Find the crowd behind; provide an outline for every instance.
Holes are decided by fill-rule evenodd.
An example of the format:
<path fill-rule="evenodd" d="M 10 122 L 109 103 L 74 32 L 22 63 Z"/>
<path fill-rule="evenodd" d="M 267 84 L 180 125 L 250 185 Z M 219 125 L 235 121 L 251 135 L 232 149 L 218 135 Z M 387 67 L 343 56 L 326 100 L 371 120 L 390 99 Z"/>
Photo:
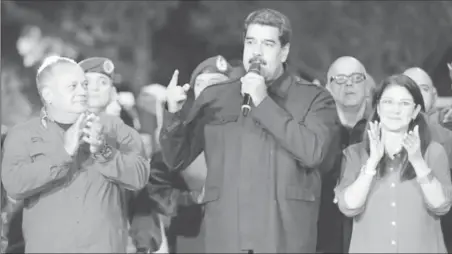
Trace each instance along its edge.
<path fill-rule="evenodd" d="M 452 200 L 451 166 L 452 156 L 452 107 L 436 108 L 436 86 L 427 72 L 416 66 L 376 82 L 362 63 L 352 56 L 341 56 L 332 63 L 326 73 L 326 84 L 322 84 L 285 64 L 290 50 L 290 21 L 278 11 L 264 9 L 251 13 L 245 21 L 243 62 L 233 63 L 221 56 L 210 57 L 198 65 L 185 85 L 180 83 L 176 69 L 167 87 L 157 84 L 144 86 L 136 99 L 131 93 L 118 91 L 114 86 L 114 62 L 102 57 L 89 58 L 79 63 L 63 57 L 48 57 L 38 71 L 36 81 L 44 105 L 40 116 L 7 130 L 2 125 L 2 253 L 51 253 L 56 252 L 151 253 L 269 252 L 278 253 L 359 253 L 378 252 L 447 253 L 452 251 L 452 216 L 449 212 Z M 252 97 L 250 116 L 241 116 L 242 93 Z M 247 71 L 256 59 L 260 60 L 260 75 Z M 452 58 L 448 66 L 452 82 Z"/>

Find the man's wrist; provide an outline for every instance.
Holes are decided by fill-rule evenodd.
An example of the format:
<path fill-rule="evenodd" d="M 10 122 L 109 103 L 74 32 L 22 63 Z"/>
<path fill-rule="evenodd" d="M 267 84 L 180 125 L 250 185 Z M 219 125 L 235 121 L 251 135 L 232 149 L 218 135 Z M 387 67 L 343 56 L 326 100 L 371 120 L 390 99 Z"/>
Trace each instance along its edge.
<path fill-rule="evenodd" d="M 111 159 L 113 155 L 113 151 L 112 147 L 111 147 L 106 143 L 103 144 L 103 145 L 97 152 L 92 154 L 93 158 L 98 160 L 107 161 Z"/>

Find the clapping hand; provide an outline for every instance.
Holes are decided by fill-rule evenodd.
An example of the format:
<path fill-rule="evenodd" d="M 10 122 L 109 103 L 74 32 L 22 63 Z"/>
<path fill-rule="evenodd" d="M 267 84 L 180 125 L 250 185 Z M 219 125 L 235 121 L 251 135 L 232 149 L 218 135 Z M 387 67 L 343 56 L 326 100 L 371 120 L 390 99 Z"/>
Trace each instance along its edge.
<path fill-rule="evenodd" d="M 370 153 L 369 159 L 375 164 L 375 167 L 377 165 L 383 156 L 385 151 L 384 144 L 383 134 L 381 130 L 381 123 L 380 123 L 376 121 L 374 122 L 370 122 L 369 125 L 368 135 L 369 139 Z"/>
<path fill-rule="evenodd" d="M 86 121 L 85 128 L 83 128 L 83 141 L 89 144 L 90 144 L 90 152 L 93 153 L 99 152 L 102 147 L 105 143 L 105 138 L 103 132 L 103 127 L 98 116 L 94 115 L 95 114 L 90 114 L 89 116 L 88 114 Z"/>
<path fill-rule="evenodd" d="M 406 133 L 402 143 L 402 145 L 405 149 L 407 151 L 409 162 L 414 162 L 420 159 L 422 159 L 422 154 L 420 146 L 419 129 L 417 125 L 413 128 L 413 130 Z"/>

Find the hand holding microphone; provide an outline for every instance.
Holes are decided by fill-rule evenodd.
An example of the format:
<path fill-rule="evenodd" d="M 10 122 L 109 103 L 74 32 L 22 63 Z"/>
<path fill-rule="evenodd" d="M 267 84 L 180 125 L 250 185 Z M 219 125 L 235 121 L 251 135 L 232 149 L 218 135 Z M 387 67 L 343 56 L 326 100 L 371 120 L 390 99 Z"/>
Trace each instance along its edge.
<path fill-rule="evenodd" d="M 263 59 L 255 57 L 250 60 L 250 66 L 248 72 L 245 76 L 241 78 L 242 85 L 241 92 L 244 96 L 242 104 L 242 112 L 244 116 L 248 116 L 247 115 L 251 109 L 251 105 L 253 104 L 257 107 L 267 95 L 267 89 L 264 78 L 261 74 L 261 66 L 263 63 Z"/>

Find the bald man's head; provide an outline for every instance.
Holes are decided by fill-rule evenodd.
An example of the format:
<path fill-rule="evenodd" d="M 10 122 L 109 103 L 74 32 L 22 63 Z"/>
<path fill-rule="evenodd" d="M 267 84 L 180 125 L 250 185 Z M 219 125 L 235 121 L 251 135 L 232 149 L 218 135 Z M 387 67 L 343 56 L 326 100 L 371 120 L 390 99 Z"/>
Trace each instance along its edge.
<path fill-rule="evenodd" d="M 425 107 L 425 108 L 427 112 L 433 108 L 435 102 L 436 96 L 436 89 L 433 84 L 433 82 L 431 78 L 426 71 L 418 67 L 413 67 L 406 70 L 405 70 L 403 74 L 411 78 L 419 87 L 423 96 Z"/>
<path fill-rule="evenodd" d="M 327 76 L 327 87 L 338 104 L 339 104 L 343 107 L 356 107 L 361 105 L 365 100 L 367 93 L 367 86 L 365 82 L 367 75 L 365 67 L 360 61 L 353 57 L 349 56 L 343 56 L 335 60 L 328 69 Z"/>
<path fill-rule="evenodd" d="M 353 57 L 349 56 L 342 56 L 335 60 L 330 66 L 328 70 L 327 77 L 328 75 L 328 81 L 330 81 L 330 78 L 338 74 L 351 73 L 349 74 L 356 72 L 366 73 L 366 70 L 364 66 L 360 61 Z"/>

